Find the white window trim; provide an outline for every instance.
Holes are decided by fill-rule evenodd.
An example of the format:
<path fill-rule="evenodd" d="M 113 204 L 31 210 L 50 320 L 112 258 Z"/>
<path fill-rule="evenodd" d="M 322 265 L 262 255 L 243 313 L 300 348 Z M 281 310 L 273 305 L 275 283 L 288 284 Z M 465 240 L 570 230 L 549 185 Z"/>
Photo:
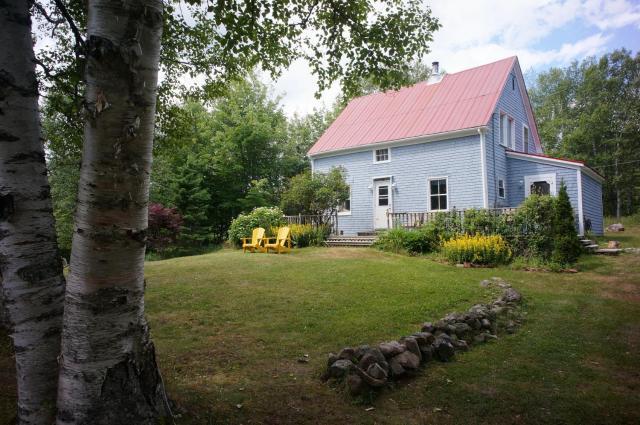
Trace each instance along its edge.
<path fill-rule="evenodd" d="M 506 199 L 506 183 L 504 178 L 499 178 L 498 181 L 497 190 L 498 194 L 498 198 L 502 199 Z M 500 182 L 502 182 L 504 195 L 502 196 L 500 196 Z"/>
<path fill-rule="evenodd" d="M 391 161 L 391 149 L 388 147 L 380 147 L 378 148 L 374 148 L 372 152 L 373 163 L 376 164 L 387 163 Z M 387 160 L 379 161 L 376 160 L 376 151 L 378 150 L 382 150 L 384 149 L 388 150 L 387 151 L 387 155 L 388 159 Z"/>
<path fill-rule="evenodd" d="M 349 193 L 350 209 L 347 211 L 338 211 L 338 216 L 350 216 L 352 213 L 352 207 L 353 209 L 352 200 L 352 187 L 353 186 L 349 185 Z"/>
<path fill-rule="evenodd" d="M 525 197 L 529 197 L 531 195 L 530 190 L 531 183 L 538 181 L 545 181 L 549 182 L 550 186 L 550 195 L 555 196 L 557 195 L 557 181 L 555 172 L 554 173 L 546 174 L 532 175 L 524 176 L 524 181 Z"/>
<path fill-rule="evenodd" d="M 516 130 L 515 119 L 514 117 L 509 115 L 508 118 L 508 123 L 510 122 L 511 127 L 510 132 L 511 136 L 512 136 L 510 148 L 515 151 L 516 149 Z"/>
<path fill-rule="evenodd" d="M 433 177 L 427 177 L 427 195 L 428 193 L 427 203 L 428 211 L 439 212 L 448 212 L 450 209 L 450 196 L 449 198 L 450 191 L 450 187 L 448 181 L 448 176 L 437 176 Z M 446 209 L 431 209 L 431 186 L 430 184 L 432 180 L 442 180 L 444 179 L 446 183 L 446 187 L 447 207 Z"/>
<path fill-rule="evenodd" d="M 502 119 L 503 116 L 508 119 L 508 114 L 504 111 L 500 110 L 499 113 L 499 125 L 498 132 L 499 144 L 502 146 L 507 147 L 507 144 L 506 144 L 504 139 L 506 138 L 507 134 L 505 132 L 504 137 L 502 137 L 503 135 L 503 129 L 504 131 Z"/>
<path fill-rule="evenodd" d="M 525 153 L 529 153 L 528 144 L 531 137 L 531 133 L 529 127 L 525 124 L 523 122 L 522 129 L 522 139 L 523 147 L 522 152 Z M 525 128 L 527 131 L 528 137 L 525 143 L 525 135 Z"/>

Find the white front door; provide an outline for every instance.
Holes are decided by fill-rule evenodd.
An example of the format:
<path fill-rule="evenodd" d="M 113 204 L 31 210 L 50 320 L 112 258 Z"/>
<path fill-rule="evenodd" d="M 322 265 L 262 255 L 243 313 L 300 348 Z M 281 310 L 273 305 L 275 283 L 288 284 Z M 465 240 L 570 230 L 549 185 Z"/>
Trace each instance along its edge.
<path fill-rule="evenodd" d="M 374 228 L 379 229 L 388 228 L 387 211 L 392 208 L 391 188 L 390 179 L 383 180 L 374 180 Z"/>

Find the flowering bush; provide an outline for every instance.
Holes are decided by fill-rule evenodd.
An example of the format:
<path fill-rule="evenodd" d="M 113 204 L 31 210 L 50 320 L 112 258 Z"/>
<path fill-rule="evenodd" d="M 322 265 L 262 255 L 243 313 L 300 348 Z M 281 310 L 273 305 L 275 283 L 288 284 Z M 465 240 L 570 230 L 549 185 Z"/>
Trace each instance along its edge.
<path fill-rule="evenodd" d="M 406 252 L 413 254 L 421 254 L 435 251 L 438 247 L 440 239 L 439 230 L 435 225 L 430 223 L 417 229 L 412 230 L 400 228 L 392 229 L 386 232 L 379 237 L 375 244 L 378 249 L 395 253 Z"/>
<path fill-rule="evenodd" d="M 509 246 L 502 236 L 496 235 L 487 236 L 481 235 L 461 235 L 444 242 L 442 246 L 442 252 L 450 263 L 470 263 L 488 265 L 495 265 L 508 262 L 512 256 L 512 252 Z"/>
<path fill-rule="evenodd" d="M 229 239 L 236 247 L 240 247 L 242 238 L 247 237 L 251 237 L 253 229 L 260 227 L 264 228 L 266 232 L 270 232 L 285 224 L 282 210 L 276 207 L 259 207 L 247 214 L 240 214 L 237 218 L 232 221 L 228 231 Z"/>
<path fill-rule="evenodd" d="M 156 251 L 160 251 L 176 243 L 178 237 L 180 233 L 183 222 L 183 218 L 176 208 L 169 208 L 157 203 L 150 203 L 148 210 L 148 231 L 147 244 L 150 250 Z"/>
<path fill-rule="evenodd" d="M 311 246 L 321 246 L 327 238 L 330 232 L 330 229 L 328 225 L 313 226 L 309 224 L 292 224 L 290 226 L 291 236 L 295 246 L 299 248 Z"/>

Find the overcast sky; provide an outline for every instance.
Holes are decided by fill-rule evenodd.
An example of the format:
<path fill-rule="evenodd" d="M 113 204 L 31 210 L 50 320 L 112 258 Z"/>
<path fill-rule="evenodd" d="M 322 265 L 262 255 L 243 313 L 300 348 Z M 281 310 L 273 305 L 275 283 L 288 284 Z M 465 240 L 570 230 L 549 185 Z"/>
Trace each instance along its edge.
<path fill-rule="evenodd" d="M 524 73 L 531 70 L 538 72 L 553 66 L 563 66 L 575 59 L 579 60 L 592 55 L 598 56 L 606 52 L 623 47 L 636 52 L 640 49 L 640 0 L 436 0 L 425 2 L 430 5 L 434 16 L 440 20 L 442 27 L 435 35 L 430 54 L 423 60 L 427 63 L 439 61 L 440 67 L 450 73 L 487 63 L 517 54 Z M 314 98 L 316 83 L 305 62 L 295 62 L 276 82 L 264 79 L 272 83 L 276 94 L 282 95 L 282 102 L 285 112 L 290 115 L 296 112 L 303 114 L 310 112 L 314 107 L 329 106 L 339 91 L 337 86 L 326 92 L 320 100 Z"/>

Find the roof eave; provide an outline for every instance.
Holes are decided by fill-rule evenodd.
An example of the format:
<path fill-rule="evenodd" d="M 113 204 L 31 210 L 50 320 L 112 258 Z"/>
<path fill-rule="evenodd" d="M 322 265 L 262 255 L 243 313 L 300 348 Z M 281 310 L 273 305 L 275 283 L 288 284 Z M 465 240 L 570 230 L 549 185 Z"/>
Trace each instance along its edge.
<path fill-rule="evenodd" d="M 393 147 L 406 146 L 424 143 L 447 140 L 455 138 L 468 136 L 477 134 L 480 129 L 487 130 L 487 126 L 483 125 L 469 128 L 413 137 L 388 141 L 371 143 L 363 145 L 314 153 L 308 152 L 307 155 L 310 158 L 315 158 L 328 157 L 364 151 L 369 151 L 375 148 L 376 149 L 387 147 Z"/>

